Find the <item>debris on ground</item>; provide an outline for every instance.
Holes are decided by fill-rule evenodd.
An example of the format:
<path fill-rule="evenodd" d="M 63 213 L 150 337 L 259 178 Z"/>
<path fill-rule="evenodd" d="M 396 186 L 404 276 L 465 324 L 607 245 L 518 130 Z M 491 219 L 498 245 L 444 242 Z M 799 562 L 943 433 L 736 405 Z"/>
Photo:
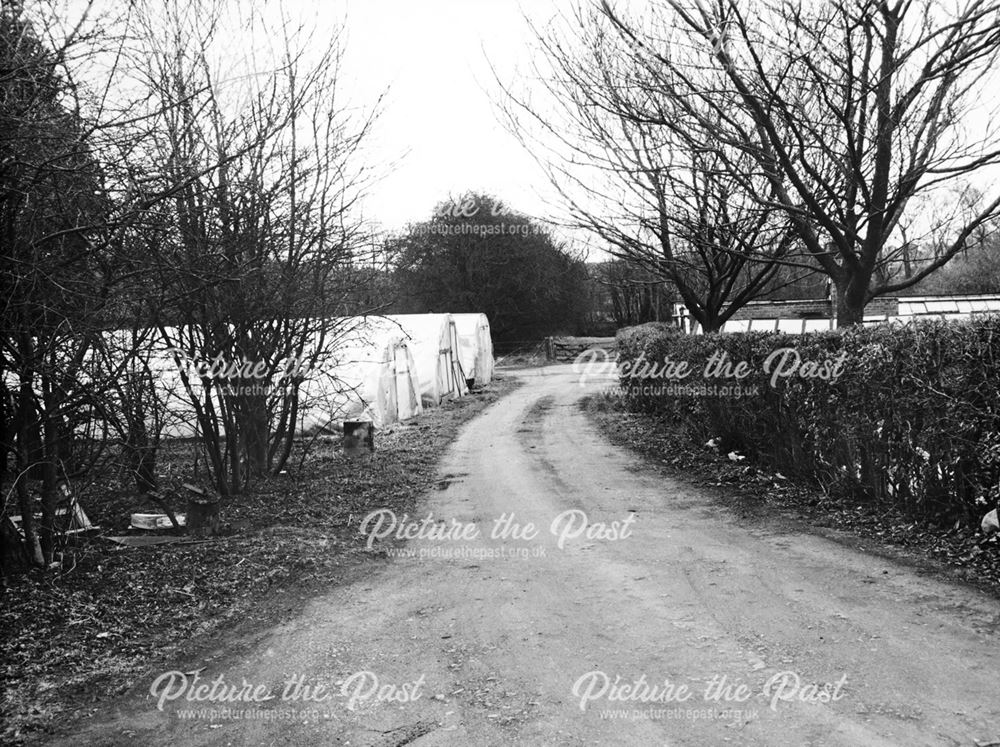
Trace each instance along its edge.
<path fill-rule="evenodd" d="M 107 536 L 79 536 L 66 544 L 59 569 L 9 578 L 0 615 L 0 745 L 36 742 L 50 725 L 92 707 L 96 698 L 114 697 L 126 691 L 153 662 L 166 660 L 194 642 L 239 621 L 266 627 L 288 611 L 285 605 L 267 602 L 282 593 L 305 600 L 316 588 L 330 588 L 355 564 L 386 562 L 366 550 L 357 526 L 365 513 L 380 508 L 411 512 L 419 495 L 434 486 L 437 461 L 462 424 L 517 385 L 516 380 L 501 378 L 488 388 L 445 404 L 380 435 L 378 460 L 364 461 L 342 459 L 338 438 L 319 445 L 302 467 L 267 479 L 255 492 L 225 505 L 219 535 L 208 538 L 141 532 L 145 539 L 125 533 L 137 504 L 130 485 L 98 485 L 88 508 L 101 525 L 114 528 Z M 163 465 L 184 468 L 191 445 L 175 444 L 161 451 Z"/>
<path fill-rule="evenodd" d="M 732 459 L 734 454 L 719 454 L 716 438 L 706 444 L 692 439 L 682 428 L 654 415 L 630 412 L 620 407 L 616 398 L 592 397 L 580 403 L 605 435 L 613 442 L 642 455 L 670 476 L 703 487 L 719 489 L 720 500 L 743 517 L 783 517 L 805 522 L 814 527 L 845 531 L 870 541 L 887 552 L 901 552 L 909 562 L 920 563 L 932 558 L 953 568 L 960 579 L 1000 596 L 1000 533 L 986 534 L 985 518 L 982 529 L 950 520 L 937 523 L 917 520 L 892 507 L 829 495 L 818 485 L 803 479 L 794 479 L 743 459 Z"/>

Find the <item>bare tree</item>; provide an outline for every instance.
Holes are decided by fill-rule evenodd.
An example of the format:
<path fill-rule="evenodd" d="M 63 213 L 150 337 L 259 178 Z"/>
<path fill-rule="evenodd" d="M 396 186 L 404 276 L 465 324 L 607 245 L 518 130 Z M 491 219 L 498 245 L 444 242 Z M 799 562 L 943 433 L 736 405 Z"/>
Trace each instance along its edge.
<path fill-rule="evenodd" d="M 590 266 L 592 280 L 598 288 L 596 308 L 591 312 L 610 318 L 617 327 L 631 326 L 653 321 L 669 322 L 672 318 L 674 297 L 667 283 L 660 277 L 620 259 L 616 259 Z"/>
<path fill-rule="evenodd" d="M 798 243 L 785 217 L 770 205 L 760 205 L 755 193 L 768 188 L 768 182 L 743 151 L 712 142 L 711 113 L 701 106 L 695 117 L 660 86 L 659 71 L 651 65 L 648 53 L 623 34 L 598 8 L 580 8 L 563 31 L 537 32 L 542 57 L 533 77 L 541 80 L 553 107 L 534 105 L 530 95 L 508 92 L 502 108 L 511 129 L 529 146 L 545 154 L 543 163 L 566 208 L 568 226 L 595 234 L 611 253 L 657 275 L 673 285 L 694 319 L 707 331 L 717 331 L 736 310 L 775 287 L 777 270 L 782 263 L 795 263 Z M 728 167 L 742 164 L 743 172 L 734 177 Z M 713 78 L 707 75 L 703 84 L 716 88 Z"/>
<path fill-rule="evenodd" d="M 2 459 L 4 472 L 11 453 L 15 467 L 10 491 L 17 496 L 27 557 L 37 565 L 49 565 L 53 557 L 59 484 L 79 476 L 103 448 L 104 429 L 94 407 L 111 378 L 92 366 L 92 353 L 120 275 L 114 252 L 120 226 L 141 207 L 119 198 L 110 187 L 110 169 L 102 157 L 102 148 L 116 130 L 88 100 L 86 90 L 77 83 L 74 67 L 115 46 L 115 40 L 100 32 L 100 19 L 91 17 L 89 4 L 78 5 L 70 16 L 52 2 L 22 3 L 0 5 L 0 241 L 4 262 L 0 282 L 3 322 L 0 338 L 0 377 L 5 395 Z M 35 522 L 36 505 L 28 480 L 40 479 L 40 524 Z"/>
<path fill-rule="evenodd" d="M 1000 194 L 983 198 L 968 181 L 1000 160 L 1000 131 L 982 105 L 1000 50 L 1000 5 L 986 0 L 965 0 L 948 6 L 929 0 L 844 0 L 761 2 L 750 6 L 731 0 L 667 0 L 659 6 L 666 26 L 676 31 L 666 52 L 659 38 L 602 2 L 601 8 L 623 39 L 644 51 L 645 69 L 655 78 L 662 93 L 713 135 L 714 149 L 733 177 L 749 173 L 767 179 L 763 189 L 748 177 L 741 182 L 761 205 L 780 209 L 794 225 L 797 236 L 837 289 L 836 312 L 839 326 L 860 323 L 866 304 L 874 297 L 911 287 L 977 240 L 1000 208 Z M 899 280 L 883 270 L 888 253 L 909 245 L 898 229 L 906 222 L 939 247 L 932 259 Z M 643 112 L 655 121 L 664 121 L 649 107 Z M 751 170 L 732 153 L 755 162 Z M 717 84 L 705 87 L 706 71 Z"/>
<path fill-rule="evenodd" d="M 264 362 L 250 373 L 188 383 L 188 401 L 197 411 L 220 489 L 238 492 L 251 474 L 280 469 L 288 458 L 303 400 L 298 389 L 305 378 L 317 372 L 336 341 L 336 316 L 348 313 L 343 300 L 366 280 L 356 251 L 362 228 L 349 217 L 367 174 L 357 156 L 373 117 L 358 118 L 337 96 L 338 43 L 326 37 L 317 45 L 272 8 L 246 16 L 270 27 L 249 29 L 247 59 L 271 58 L 270 68 L 251 64 L 241 80 L 220 77 L 219 30 L 233 6 L 221 3 L 127 4 L 119 17 L 95 16 L 87 3 L 64 7 L 55 0 L 0 5 L 0 245 L 3 251 L 1 356 L 3 472 L 13 460 L 3 511 L 16 496 L 28 560 L 48 566 L 54 557 L 60 484 L 81 478 L 118 441 L 140 493 L 156 487 L 155 454 L 166 417 L 164 371 L 154 368 L 153 340 L 197 361 L 223 356 L 232 363 Z M 40 504 L 36 504 L 32 482 L 39 483 Z"/>
<path fill-rule="evenodd" d="M 241 493 L 251 478 L 280 470 L 290 455 L 300 414 L 302 382 L 310 375 L 321 375 L 343 331 L 337 317 L 368 264 L 360 254 L 366 243 L 362 225 L 352 218 L 354 205 L 366 181 L 366 166 L 358 157 L 375 114 L 359 117 L 341 102 L 337 84 L 340 50 L 338 38 L 323 38 L 286 18 L 258 27 L 253 8 L 238 19 L 251 44 L 261 44 L 243 69 L 219 72 L 220 51 L 229 43 L 224 31 L 232 6 L 175 2 L 145 6 L 139 16 L 146 69 L 139 71 L 154 110 L 161 113 L 155 124 L 156 148 L 147 156 L 173 197 L 156 230 L 135 235 L 156 269 L 159 294 L 147 308 L 164 348 L 173 355 L 219 490 L 226 495 Z"/>

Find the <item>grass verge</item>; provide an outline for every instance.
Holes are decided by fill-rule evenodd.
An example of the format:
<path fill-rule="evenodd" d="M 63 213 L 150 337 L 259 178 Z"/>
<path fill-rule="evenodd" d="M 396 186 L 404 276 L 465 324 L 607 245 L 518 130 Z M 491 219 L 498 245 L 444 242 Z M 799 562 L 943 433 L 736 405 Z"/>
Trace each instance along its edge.
<path fill-rule="evenodd" d="M 811 529 L 830 529 L 834 538 L 843 539 L 842 533 L 861 539 L 864 550 L 890 556 L 931 573 L 950 575 L 953 579 L 973 585 L 996 596 L 1000 596 L 1000 542 L 997 535 L 987 541 L 981 533 L 966 526 L 916 521 L 892 506 L 875 503 L 860 504 L 825 493 L 820 485 L 791 479 L 751 463 L 737 455 L 720 454 L 716 449 L 697 443 L 679 426 L 652 415 L 628 411 L 617 396 L 601 395 L 586 398 L 580 405 L 610 441 L 639 455 L 671 478 L 682 480 L 713 492 L 720 503 L 747 521 L 783 519 L 803 523 Z"/>

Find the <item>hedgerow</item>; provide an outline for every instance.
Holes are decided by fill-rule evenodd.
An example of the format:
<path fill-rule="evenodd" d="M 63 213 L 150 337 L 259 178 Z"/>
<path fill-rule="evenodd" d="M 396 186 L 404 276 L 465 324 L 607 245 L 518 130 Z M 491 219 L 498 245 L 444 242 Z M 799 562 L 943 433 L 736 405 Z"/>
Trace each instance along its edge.
<path fill-rule="evenodd" d="M 980 515 L 984 505 L 996 505 L 1000 472 L 1000 317 L 984 317 L 965 322 L 925 321 L 801 335 L 751 333 L 693 336 L 645 327 L 622 329 L 617 339 L 625 402 L 633 409 L 652 412 L 684 427 L 694 440 L 713 440 L 724 451 L 737 451 L 784 473 L 818 481 L 829 492 L 868 501 L 895 503 L 914 516 L 967 520 Z M 662 369 L 666 362 L 688 362 L 691 373 L 675 384 L 717 386 L 689 394 L 668 387 Z M 706 365 L 713 355 L 724 354 L 733 365 L 745 361 L 747 373 L 743 379 L 704 376 Z M 827 365 L 828 378 L 801 376 L 814 363 Z M 773 377 L 778 368 L 789 375 Z"/>

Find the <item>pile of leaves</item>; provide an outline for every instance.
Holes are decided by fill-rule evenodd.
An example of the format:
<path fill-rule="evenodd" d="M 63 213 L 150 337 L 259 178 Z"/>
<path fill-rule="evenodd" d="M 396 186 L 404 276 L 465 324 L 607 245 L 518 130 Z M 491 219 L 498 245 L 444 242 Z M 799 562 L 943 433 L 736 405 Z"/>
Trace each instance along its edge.
<path fill-rule="evenodd" d="M 499 379 L 488 388 L 449 403 L 377 435 L 375 456 L 346 457 L 333 436 L 317 443 L 305 462 L 264 482 L 253 492 L 222 504 L 223 535 L 201 541 L 145 547 L 126 547 L 109 542 L 104 535 L 126 535 L 131 512 L 146 510 L 121 485 L 107 485 L 100 499 L 94 494 L 80 498 L 93 523 L 105 529 L 99 535 L 77 540 L 65 550 L 62 569 L 9 578 L 0 613 L 0 744 L 18 744 L 45 730 L 60 713 L 91 707 L 96 700 L 124 693 L 147 669 L 235 624 L 265 626 L 291 610 L 304 598 L 371 564 L 384 562 L 384 553 L 369 551 L 357 529 L 366 513 L 383 508 L 412 513 L 420 495 L 434 485 L 438 460 L 462 424 L 516 385 L 512 379 Z M 171 445 L 161 459 L 168 462 L 190 458 L 191 445 Z"/>
<path fill-rule="evenodd" d="M 671 478 L 682 480 L 714 492 L 719 502 L 745 520 L 773 521 L 782 519 L 814 528 L 821 527 L 864 539 L 868 551 L 884 553 L 934 572 L 947 572 L 992 594 L 1000 595 L 1000 538 L 996 535 L 988 539 L 976 528 L 957 522 L 915 518 L 896 504 L 853 501 L 842 493 L 825 491 L 813 481 L 787 476 L 738 452 L 723 449 L 719 438 L 697 443 L 687 427 L 661 415 L 628 411 L 622 397 L 603 395 L 586 399 L 582 406 L 611 442 L 636 452 Z"/>

